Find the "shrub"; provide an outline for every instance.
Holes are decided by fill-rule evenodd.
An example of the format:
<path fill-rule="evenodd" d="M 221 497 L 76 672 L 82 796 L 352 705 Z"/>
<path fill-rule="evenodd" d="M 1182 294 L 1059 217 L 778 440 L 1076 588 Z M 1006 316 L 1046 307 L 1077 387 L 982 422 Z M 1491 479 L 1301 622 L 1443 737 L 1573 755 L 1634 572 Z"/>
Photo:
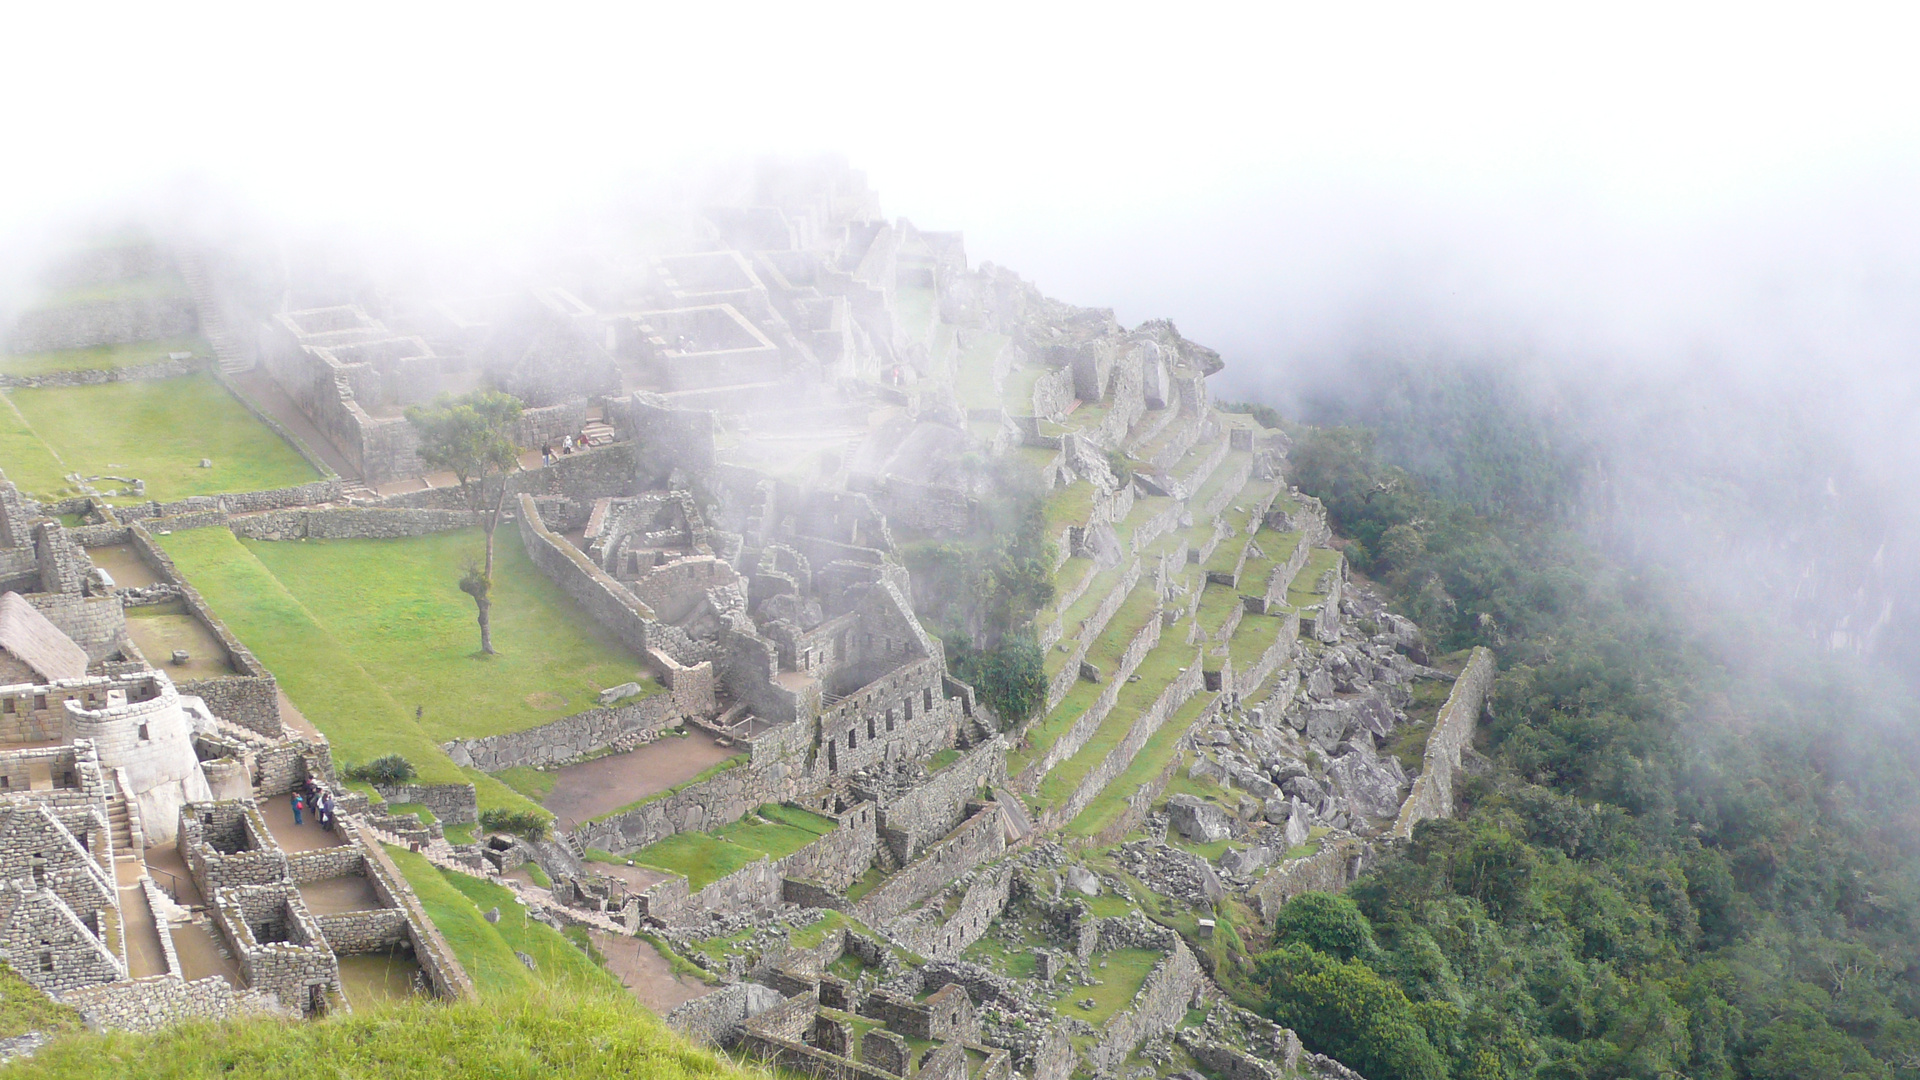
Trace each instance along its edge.
<path fill-rule="evenodd" d="M 418 775 L 415 767 L 404 757 L 394 753 L 377 758 L 358 766 L 351 766 L 345 771 L 348 779 L 379 785 L 395 785 L 410 781 Z"/>
<path fill-rule="evenodd" d="M 540 840 L 548 834 L 549 822 L 537 812 L 496 809 L 483 810 L 479 816 L 481 825 L 490 831 L 510 834 L 530 840 Z"/>
<path fill-rule="evenodd" d="M 1375 952 L 1371 924 L 1355 903 L 1347 897 L 1328 893 L 1306 892 L 1288 901 L 1278 914 L 1275 929 L 1275 941 L 1304 944 L 1341 960 L 1365 959 Z"/>

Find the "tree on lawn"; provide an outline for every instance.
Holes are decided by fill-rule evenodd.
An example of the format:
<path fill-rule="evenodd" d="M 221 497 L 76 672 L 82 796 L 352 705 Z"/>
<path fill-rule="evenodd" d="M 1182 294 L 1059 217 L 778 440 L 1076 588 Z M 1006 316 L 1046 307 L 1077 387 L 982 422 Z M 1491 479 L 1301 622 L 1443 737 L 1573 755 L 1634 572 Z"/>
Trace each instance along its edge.
<path fill-rule="evenodd" d="M 494 535 L 503 511 L 508 477 L 519 468 L 519 449 L 512 436 L 523 409 L 520 399 L 497 391 L 476 391 L 457 397 L 443 395 L 432 405 L 407 407 L 405 417 L 420 436 L 419 457 L 429 467 L 453 472 L 469 508 L 485 535 L 485 567 L 468 566 L 458 586 L 476 602 L 483 653 L 494 654 L 490 629 L 490 595 L 495 556 Z"/>

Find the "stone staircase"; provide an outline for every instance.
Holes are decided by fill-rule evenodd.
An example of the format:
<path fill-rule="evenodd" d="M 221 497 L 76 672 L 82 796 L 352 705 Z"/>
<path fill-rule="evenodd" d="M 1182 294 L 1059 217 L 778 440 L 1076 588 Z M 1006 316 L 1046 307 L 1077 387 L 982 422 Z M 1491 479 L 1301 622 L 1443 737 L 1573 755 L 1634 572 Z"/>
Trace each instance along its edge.
<path fill-rule="evenodd" d="M 198 252 L 188 251 L 179 255 L 178 264 L 182 276 L 188 286 L 196 308 L 202 336 L 211 344 L 222 372 L 231 375 L 250 370 L 256 363 L 252 350 L 243 347 L 241 340 L 228 323 L 215 297 Z"/>

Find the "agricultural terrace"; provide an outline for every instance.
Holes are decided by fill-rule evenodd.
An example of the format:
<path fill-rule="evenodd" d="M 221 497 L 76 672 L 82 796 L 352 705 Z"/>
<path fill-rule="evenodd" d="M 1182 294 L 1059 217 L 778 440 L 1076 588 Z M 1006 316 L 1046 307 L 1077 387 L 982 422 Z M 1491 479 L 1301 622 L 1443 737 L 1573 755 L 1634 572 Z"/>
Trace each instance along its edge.
<path fill-rule="evenodd" d="M 492 618 L 496 655 L 479 653 L 473 604 L 455 585 L 465 563 L 479 557 L 484 540 L 477 529 L 395 540 L 242 541 L 226 529 L 210 528 L 163 535 L 161 545 L 229 627 L 276 676 L 296 706 L 332 741 L 338 760 L 358 763 L 390 752 L 404 755 L 432 782 L 474 781 L 484 807 L 532 805 L 484 773 L 462 773 L 439 747 L 448 739 L 481 737 L 536 727 L 595 705 L 598 690 L 636 680 L 654 694 L 665 690 L 641 663 L 532 566 L 514 529 L 499 531 Z"/>
<path fill-rule="evenodd" d="M 38 377 L 62 372 L 121 369 L 165 362 L 177 354 L 188 354 L 196 360 L 212 357 L 213 349 L 205 339 L 196 335 L 129 343 L 117 343 L 25 354 L 0 354 L 0 374 L 17 377 Z"/>
<path fill-rule="evenodd" d="M 193 496 L 288 487 L 320 479 L 320 474 L 287 442 L 258 419 L 213 376 L 203 374 L 169 379 L 128 381 L 76 387 L 14 388 L 0 395 L 0 470 L 26 493 L 47 500 L 80 493 L 65 480 L 66 475 L 131 477 L 146 482 L 146 500 L 173 501 Z"/>

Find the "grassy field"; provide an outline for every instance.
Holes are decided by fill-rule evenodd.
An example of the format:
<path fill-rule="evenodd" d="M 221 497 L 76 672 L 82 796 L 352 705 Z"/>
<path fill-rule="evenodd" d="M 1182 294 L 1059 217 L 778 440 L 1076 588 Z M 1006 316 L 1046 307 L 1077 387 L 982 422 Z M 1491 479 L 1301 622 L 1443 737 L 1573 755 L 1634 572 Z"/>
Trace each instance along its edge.
<path fill-rule="evenodd" d="M 27 493 L 53 498 L 68 490 L 66 474 L 127 476 L 145 480 L 148 498 L 168 502 L 192 496 L 286 487 L 320 479 L 315 469 L 208 374 L 180 378 L 112 383 L 95 386 L 15 389 L 5 392 L 6 407 L 0 409 L 0 469 Z M 212 468 L 199 468 L 201 459 L 212 460 Z"/>
<path fill-rule="evenodd" d="M 392 752 L 406 756 L 429 782 L 475 782 L 483 807 L 532 808 L 532 803 L 495 778 L 459 770 L 439 747 L 441 741 L 535 727 L 593 704 L 596 689 L 632 679 L 639 673 L 637 662 L 531 565 L 514 530 L 499 532 L 493 628 L 498 655 L 479 655 L 471 602 L 453 583 L 464 554 L 479 550 L 479 533 L 468 531 L 401 540 L 275 542 L 242 542 L 225 529 L 199 529 L 160 537 L 163 546 L 231 629 L 273 673 L 300 710 L 333 741 L 337 761 L 358 762 Z"/>
<path fill-rule="evenodd" d="M 201 337 L 189 336 L 132 343 L 103 345 L 30 354 L 0 355 L 0 373 L 20 377 L 35 376 L 67 371 L 116 369 L 166 361 L 171 353 L 191 353 L 196 360 L 212 357 L 212 347 Z"/>
<path fill-rule="evenodd" d="M 680 833 L 649 845 L 632 854 L 633 861 L 687 877 L 689 890 L 696 891 L 764 857 L 781 858 L 799 850 L 836 827 L 830 819 L 791 807 L 767 805 L 738 821 L 709 832 Z"/>

